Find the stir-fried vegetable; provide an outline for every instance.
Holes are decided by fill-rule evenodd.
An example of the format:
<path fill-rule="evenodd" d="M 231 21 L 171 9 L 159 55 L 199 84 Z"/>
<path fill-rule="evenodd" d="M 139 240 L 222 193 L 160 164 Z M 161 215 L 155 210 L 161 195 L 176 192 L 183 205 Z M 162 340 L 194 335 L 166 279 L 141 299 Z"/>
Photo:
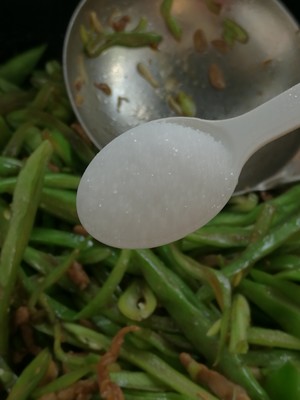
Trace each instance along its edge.
<path fill-rule="evenodd" d="M 300 229 L 299 184 L 273 194 L 266 201 L 257 194 L 234 197 L 222 212 L 206 226 L 178 242 L 150 250 L 120 250 L 108 247 L 89 237 L 79 223 L 76 211 L 76 191 L 82 171 L 97 152 L 75 122 L 65 91 L 60 64 L 51 61 L 42 69 L 35 69 L 42 48 L 22 54 L 0 67 L 0 73 L 13 64 L 15 71 L 26 71 L 26 76 L 3 75 L 0 87 L 0 244 L 0 393 L 9 400 L 22 399 L 56 400 L 63 399 L 87 399 L 216 400 L 248 399 L 257 400 L 297 399 L 299 395 L 300 325 L 300 255 L 299 251 Z"/>

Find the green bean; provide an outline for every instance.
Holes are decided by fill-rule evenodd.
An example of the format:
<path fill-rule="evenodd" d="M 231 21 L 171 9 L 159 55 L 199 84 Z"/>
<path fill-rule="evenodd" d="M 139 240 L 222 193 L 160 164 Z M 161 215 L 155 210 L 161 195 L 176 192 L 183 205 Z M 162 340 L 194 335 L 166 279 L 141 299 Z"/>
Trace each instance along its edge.
<path fill-rule="evenodd" d="M 110 344 L 110 339 L 101 333 L 77 324 L 69 322 L 62 323 L 62 327 L 77 340 L 84 345 L 88 347 L 88 349 L 93 350 L 100 351 L 108 349 Z"/>
<path fill-rule="evenodd" d="M 88 366 L 92 369 L 94 369 L 96 364 L 98 364 L 100 357 L 93 353 L 87 353 L 84 358 L 84 359 L 79 355 L 64 351 L 61 345 L 62 341 L 65 340 L 65 332 L 61 330 L 61 326 L 57 323 L 55 323 L 53 332 L 54 334 L 54 351 L 55 357 L 65 365 L 66 365 L 69 370 L 76 369 L 84 366 Z M 71 338 L 71 343 L 73 340 Z M 80 326 L 79 329 L 80 332 Z M 68 340 L 69 342 L 69 337 Z M 75 341 L 76 343 L 76 338 Z M 78 348 L 78 343 L 77 346 Z"/>
<path fill-rule="evenodd" d="M 210 313 L 202 303 L 198 302 L 197 307 L 190 303 L 182 293 L 177 283 L 180 278 L 174 276 L 172 272 L 166 268 L 156 256 L 149 250 L 134 250 L 143 267 L 142 271 L 148 283 L 154 292 L 184 333 L 189 340 L 200 353 L 204 354 L 207 359 L 212 363 L 216 361 L 218 349 L 219 349 L 218 342 L 214 337 L 207 336 L 207 333 L 212 323 Z M 226 348 L 223 348 L 219 358 L 218 366 L 225 374 L 245 388 L 254 400 L 268 399 L 269 398 L 251 374 L 249 370 L 243 366 L 238 356 L 230 354 Z M 197 323 L 190 323 L 195 320 Z"/>
<path fill-rule="evenodd" d="M 298 213 L 290 217 L 284 224 L 274 228 L 266 235 L 264 237 L 249 245 L 247 249 L 234 261 L 223 269 L 224 274 L 228 277 L 231 277 L 248 269 L 258 261 L 279 247 L 287 241 L 291 237 L 296 233 L 300 231 L 300 214 Z"/>
<path fill-rule="evenodd" d="M 57 265 L 59 261 L 58 260 L 54 255 L 38 250 L 29 246 L 27 246 L 24 252 L 23 259 L 23 260 L 35 270 L 43 275 L 45 275 L 51 271 Z"/>
<path fill-rule="evenodd" d="M 260 368 L 270 367 L 271 368 L 277 368 L 284 364 L 290 360 L 298 360 L 298 352 L 290 350 L 274 349 L 273 348 L 271 352 L 269 348 L 266 349 L 252 350 L 246 354 L 241 356 L 244 361 L 249 367 Z"/>
<path fill-rule="evenodd" d="M 37 109 L 44 110 L 47 106 L 49 101 L 55 90 L 55 87 L 53 83 L 48 81 L 41 87 L 35 96 L 35 97 L 29 106 Z"/>
<path fill-rule="evenodd" d="M 32 397 L 37 399 L 45 395 L 49 394 L 54 393 L 67 388 L 79 380 L 87 375 L 91 372 L 91 366 L 85 366 L 72 371 L 67 373 L 47 384 L 34 390 L 34 391 L 31 395 Z"/>
<path fill-rule="evenodd" d="M 40 206 L 40 208 L 44 210 L 48 213 L 72 224 L 78 224 L 80 223 L 78 218 L 76 204 L 76 194 L 74 191 L 68 190 L 49 188 L 44 187 L 42 191 Z"/>
<path fill-rule="evenodd" d="M 23 164 L 22 161 L 19 160 L 15 158 L 0 156 L 0 176 L 5 177 L 14 176 L 18 174 Z M 2 183 L 2 179 L 0 183 L 1 185 Z"/>
<path fill-rule="evenodd" d="M 111 47 L 116 46 L 122 46 L 134 48 L 137 47 L 152 46 L 156 46 L 161 42 L 162 38 L 160 35 L 154 32 L 149 32 L 139 31 L 129 32 L 121 31 L 123 32 L 109 33 L 104 35 L 102 34 L 90 41 L 85 45 L 85 49 L 86 53 L 89 57 L 97 57 L 104 51 Z"/>
<path fill-rule="evenodd" d="M 44 376 L 49 366 L 51 358 L 49 351 L 46 349 L 44 349 L 28 364 L 22 372 L 9 394 L 7 400 L 25 400 L 31 397 L 32 392 L 38 385 Z"/>
<path fill-rule="evenodd" d="M 258 203 L 258 195 L 254 193 L 250 193 L 245 195 L 234 196 L 229 200 L 226 206 L 228 208 L 232 211 L 240 212 L 245 213 L 252 211 L 257 205 Z"/>
<path fill-rule="evenodd" d="M 241 43 L 245 43 L 247 42 L 249 38 L 248 34 L 243 27 L 242 27 L 235 21 L 229 18 L 225 18 L 223 21 L 223 37 L 227 44 L 229 45 L 233 45 L 235 41 L 237 41 Z"/>
<path fill-rule="evenodd" d="M 245 247 L 249 244 L 252 232 L 249 228 L 227 227 L 226 226 L 222 227 L 207 226 L 202 228 L 195 232 L 186 236 L 185 240 L 194 242 L 201 246 L 211 246 L 219 248 L 232 248 Z"/>
<path fill-rule="evenodd" d="M 194 383 L 188 378 L 171 367 L 165 362 L 154 354 L 146 351 L 142 351 L 135 349 L 125 343 L 121 349 L 120 354 L 121 358 L 126 360 L 141 368 L 160 382 L 177 391 L 180 393 L 190 396 L 191 399 L 199 400 L 199 396 L 203 396 L 206 400 L 217 400 L 214 396 L 210 394 L 200 386 Z M 110 341 L 103 335 L 90 329 L 78 326 L 79 325 L 67 323 L 68 324 L 62 324 L 67 331 L 75 335 L 76 339 L 80 341 L 91 349 L 97 350 L 101 350 L 104 348 L 108 348 Z"/>
<path fill-rule="evenodd" d="M 179 91 L 176 96 L 175 100 L 180 108 L 181 112 L 181 115 L 185 116 L 194 117 L 196 114 L 197 110 L 195 102 L 192 97 L 187 94 L 183 91 Z"/>
<path fill-rule="evenodd" d="M 16 92 L 12 92 L 4 93 L 0 94 L 0 114 L 3 115 L 10 113 L 12 111 L 25 106 L 33 99 L 35 93 L 31 92 L 15 91 Z"/>
<path fill-rule="evenodd" d="M 96 264 L 102 261 L 107 260 L 116 253 L 113 249 L 103 246 L 97 244 L 97 245 L 98 246 L 94 245 L 90 248 L 84 249 L 80 252 L 79 258 L 78 260 L 82 263 L 86 265 L 92 264 Z"/>
<path fill-rule="evenodd" d="M 19 175 L 17 183 L 15 188 L 12 205 L 12 214 L 9 225 L 7 234 L 4 241 L 2 251 L 0 258 L 0 267 L 1 271 L 0 278 L 0 319 L 2 328 L 2 332 L 0 338 L 0 356 L 6 356 L 8 352 L 9 324 L 9 313 L 10 303 L 17 276 L 18 267 L 24 253 L 34 222 L 35 216 L 40 199 L 45 169 L 48 161 L 52 153 L 52 147 L 46 140 L 28 159 Z M 22 235 L 18 234 L 21 230 Z"/>
<path fill-rule="evenodd" d="M 76 249 L 69 255 L 46 276 L 37 289 L 31 296 L 28 302 L 28 304 L 29 308 L 33 308 L 35 305 L 40 295 L 64 276 L 67 271 L 75 260 L 78 255 L 78 249 Z"/>
<path fill-rule="evenodd" d="M 4 148 L 11 137 L 12 133 L 11 130 L 6 121 L 2 115 L 0 115 L 0 149 L 1 153 L 3 148 Z"/>
<path fill-rule="evenodd" d="M 248 279 L 243 279 L 239 287 L 241 291 L 247 298 L 261 309 L 282 327 L 287 332 L 300 338 L 300 308 L 295 303 L 291 301 L 278 290 L 267 285 L 253 282 Z"/>
<path fill-rule="evenodd" d="M 19 154 L 24 143 L 26 139 L 27 138 L 32 135 L 36 135 L 40 136 L 40 131 L 30 122 L 25 122 L 24 124 L 20 125 L 5 147 L 2 153 L 3 156 L 10 157 L 17 157 Z"/>
<path fill-rule="evenodd" d="M 173 16 L 171 13 L 171 9 L 173 4 L 173 0 L 163 0 L 161 4 L 160 11 L 168 29 L 174 38 L 178 41 L 181 39 L 182 35 L 182 29 L 178 22 L 177 21 Z"/>
<path fill-rule="evenodd" d="M 178 361 L 178 352 L 173 345 L 168 342 L 163 336 L 154 331 L 150 329 L 142 328 L 136 332 L 135 331 L 135 336 L 150 344 L 154 349 L 160 352 L 161 357 L 165 359 L 165 358 L 169 359 L 172 364 L 177 366 L 180 365 Z"/>
<path fill-rule="evenodd" d="M 74 320 L 77 312 L 67 307 L 63 304 L 57 300 L 50 296 L 46 295 L 44 295 L 44 304 L 46 304 L 46 302 L 53 313 L 57 318 L 62 320 L 65 321 L 72 321 Z"/>
<path fill-rule="evenodd" d="M 45 187 L 59 189 L 77 189 L 80 179 L 78 176 L 61 173 L 46 173 L 44 180 Z M 2 179 L 0 182 L 0 193 L 12 193 L 15 187 L 17 181 L 17 177 L 9 177 L 11 178 Z M 22 163 L 19 162 L 19 165 L 13 161 L 15 159 L 10 159 L 4 158 L 8 161 L 6 167 L 8 171 L 21 167 Z M 0 164 L 1 162 L 1 156 L 0 158 Z M 12 160 L 11 162 L 8 160 Z M 1 164 L 0 167 L 1 170 Z"/>
<path fill-rule="evenodd" d="M 46 46 L 42 45 L 31 49 L 19 54 L 14 57 L 10 59 L 5 63 L 0 66 L 0 77 L 18 85 L 24 82 L 24 81 L 29 75 L 33 70 L 39 61 L 46 50 Z"/>
<path fill-rule="evenodd" d="M 193 278 L 195 277 L 191 277 L 191 274 L 182 267 L 182 263 L 178 262 L 174 256 L 172 249 L 172 247 L 168 245 L 164 245 L 157 248 L 157 253 L 160 257 L 166 264 L 167 265 L 172 268 L 172 269 L 185 283 L 190 288 L 194 291 L 198 289 L 199 287 L 199 282 L 198 282 Z M 181 247 L 182 248 L 186 248 L 182 242 Z M 193 299 L 193 297 L 190 298 Z"/>
<path fill-rule="evenodd" d="M 230 318 L 230 322 L 231 326 L 230 329 L 230 333 L 229 350 L 234 353 L 246 353 L 249 348 L 248 343 L 248 339 L 247 334 L 249 329 L 250 323 L 250 307 L 248 303 L 246 298 L 240 294 L 235 294 L 232 302 L 232 306 Z"/>
<path fill-rule="evenodd" d="M 208 223 L 208 226 L 213 225 L 220 225 L 243 226 L 252 225 L 256 220 L 262 208 L 264 203 L 261 203 L 249 212 L 244 213 L 240 213 L 225 210 L 218 214 L 213 220 Z M 297 200 L 300 194 L 300 185 L 296 185 L 284 192 L 280 195 L 268 201 L 268 204 L 274 205 L 278 211 L 274 217 L 273 224 L 279 223 L 286 218 L 286 213 L 289 214 L 289 209 L 293 212 L 299 208 Z"/>
<path fill-rule="evenodd" d="M 134 321 L 140 321 L 149 317 L 155 310 L 157 306 L 156 298 L 151 290 L 145 282 L 137 279 L 132 281 L 119 298 L 118 302 L 118 306 L 121 312 L 128 318 Z"/>
<path fill-rule="evenodd" d="M 287 349 L 296 350 L 300 350 L 300 339 L 283 331 L 265 328 L 257 327 L 252 327 L 249 328 L 247 335 L 247 339 L 250 344 L 257 346 L 264 346 L 273 348 L 276 347 Z"/>
<path fill-rule="evenodd" d="M 113 382 L 117 383 L 117 385 L 123 388 L 133 389 L 138 390 L 142 390 L 144 394 L 148 391 L 155 391 L 155 392 L 164 390 L 168 390 L 168 386 L 165 385 L 156 379 L 143 372 L 119 371 L 121 372 L 111 372 L 110 377 Z"/>
<path fill-rule="evenodd" d="M 68 141 L 60 132 L 56 130 L 53 130 L 49 131 L 48 129 L 47 134 L 47 138 L 51 143 L 56 153 L 60 158 L 66 166 L 73 168 L 74 167 L 74 163 L 72 149 L 69 142 Z"/>
<path fill-rule="evenodd" d="M 11 391 L 11 390 L 16 383 L 18 379 L 18 378 L 11 368 L 9 366 L 1 356 L 0 358 L 0 391 L 1 389 L 1 385 L 4 387 L 7 392 Z"/>
<path fill-rule="evenodd" d="M 190 400 L 194 399 L 196 400 L 202 397 L 208 400 L 217 400 L 215 396 L 212 395 L 200 386 L 194 383 L 187 377 L 171 367 L 156 355 L 149 352 L 141 351 L 137 351 L 124 346 L 121 352 L 121 356 L 127 360 L 138 366 L 155 378 L 172 389 L 184 395 L 190 396 Z"/>
<path fill-rule="evenodd" d="M 1 226 L 0 233 L 0 246 L 1 248 L 3 244 L 8 230 L 9 222 L 9 221 L 11 217 L 11 212 L 9 207 L 8 204 L 0 199 L 0 228 Z"/>
<path fill-rule="evenodd" d="M 22 89 L 18 86 L 16 84 L 12 83 L 5 79 L 0 77 L 0 92 L 5 93 L 16 91 L 22 91 Z"/>
<path fill-rule="evenodd" d="M 48 245 L 54 245 L 62 247 L 73 248 L 78 248 L 78 246 L 81 246 L 86 243 L 86 247 L 92 245 L 92 241 L 88 239 L 84 236 L 76 234 L 69 232 L 65 232 L 61 230 L 55 229 L 38 228 L 34 228 L 31 233 L 30 240 L 32 243 L 36 243 Z"/>
<path fill-rule="evenodd" d="M 95 315 L 110 301 L 113 294 L 117 286 L 121 281 L 127 269 L 131 254 L 131 250 L 122 250 L 119 258 L 116 265 L 111 273 L 103 285 L 93 299 L 76 315 L 76 319 L 88 318 Z"/>
<path fill-rule="evenodd" d="M 274 216 L 276 211 L 276 207 L 273 205 L 269 203 L 265 203 L 262 208 L 260 213 L 257 218 L 257 220 L 253 228 L 250 241 L 254 242 L 263 237 L 267 234 L 272 224 Z"/>
<path fill-rule="evenodd" d="M 290 270 L 296 270 L 300 268 L 300 256 L 295 254 L 281 254 L 275 251 L 273 255 L 272 253 L 269 257 L 266 258 L 265 262 L 261 263 L 263 269 L 267 271 L 273 272 L 277 272 L 281 274 Z"/>
<path fill-rule="evenodd" d="M 126 400 L 190 400 L 192 399 L 188 396 L 176 393 L 170 392 L 162 392 L 150 393 L 140 392 L 136 390 L 132 391 L 126 390 L 125 392 L 124 390 Z"/>
<path fill-rule="evenodd" d="M 297 268 L 288 270 L 287 271 L 283 271 L 276 274 L 276 277 L 282 279 L 291 280 L 296 282 L 300 282 L 300 269 L 298 266 Z"/>
<path fill-rule="evenodd" d="M 51 130 L 56 130 L 60 132 L 66 139 L 70 144 L 75 153 L 78 157 L 80 161 L 84 163 L 85 167 L 93 159 L 96 154 L 96 150 L 93 146 L 89 145 L 83 140 L 67 125 L 50 114 L 46 112 L 34 109 L 28 109 L 25 116 L 34 123 L 42 128 L 47 128 Z"/>
<path fill-rule="evenodd" d="M 256 282 L 268 285 L 277 289 L 292 302 L 293 302 L 300 307 L 300 300 L 299 285 L 295 283 L 287 281 L 276 276 L 274 276 L 263 271 L 252 269 L 250 275 Z"/>
<path fill-rule="evenodd" d="M 220 307 L 223 311 L 230 306 L 231 300 L 231 288 L 230 284 L 228 280 L 223 274 L 216 270 L 210 268 L 197 262 L 197 261 L 186 255 L 181 252 L 175 244 L 165 245 L 166 248 L 168 246 L 170 250 L 170 255 L 172 255 L 172 267 L 177 264 L 180 268 L 186 272 L 189 276 L 202 282 L 207 282 L 213 290 L 216 298 Z"/>

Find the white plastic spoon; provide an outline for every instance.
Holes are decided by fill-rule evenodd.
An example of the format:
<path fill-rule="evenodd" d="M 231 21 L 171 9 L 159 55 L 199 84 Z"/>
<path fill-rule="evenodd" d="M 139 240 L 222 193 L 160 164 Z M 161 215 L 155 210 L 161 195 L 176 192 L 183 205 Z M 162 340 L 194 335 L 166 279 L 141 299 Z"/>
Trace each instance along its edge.
<path fill-rule="evenodd" d="M 77 208 L 81 223 L 90 234 L 101 242 L 118 248 L 142 248 L 159 246 L 179 239 L 201 227 L 214 217 L 225 205 L 233 193 L 243 166 L 249 157 L 263 145 L 299 127 L 300 123 L 300 83 L 253 110 L 241 116 L 226 120 L 210 121 L 193 118 L 178 117 L 162 119 L 137 126 L 116 138 L 100 151 L 87 168 L 81 180 L 77 195 Z"/>

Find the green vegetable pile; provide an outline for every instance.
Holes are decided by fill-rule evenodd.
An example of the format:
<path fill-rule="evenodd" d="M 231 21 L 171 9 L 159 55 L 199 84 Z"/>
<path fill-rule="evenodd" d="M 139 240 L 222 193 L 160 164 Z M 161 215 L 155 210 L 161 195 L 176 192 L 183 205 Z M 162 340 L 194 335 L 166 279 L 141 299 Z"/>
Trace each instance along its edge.
<path fill-rule="evenodd" d="M 51 60 L 39 68 L 45 47 L 38 47 L 19 55 L 0 66 L 0 366 L 0 396 L 9 400 L 39 399 L 44 400 L 81 399 L 140 400 L 248 400 L 300 399 L 300 202 L 300 184 L 263 197 L 255 194 L 233 197 L 223 211 L 206 226 L 178 242 L 153 249 L 121 250 L 108 247 L 89 237 L 80 225 L 76 211 L 76 191 L 82 172 L 97 152 L 75 120 L 65 90 L 60 63 Z"/>

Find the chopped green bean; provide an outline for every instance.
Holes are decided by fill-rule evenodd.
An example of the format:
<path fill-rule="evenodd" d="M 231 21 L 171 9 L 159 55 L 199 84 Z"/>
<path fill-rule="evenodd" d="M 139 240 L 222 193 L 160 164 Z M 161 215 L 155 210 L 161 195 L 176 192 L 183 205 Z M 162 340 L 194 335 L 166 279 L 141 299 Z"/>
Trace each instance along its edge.
<path fill-rule="evenodd" d="M 0 258 L 0 267 L 1 271 L 0 278 L 0 319 L 2 327 L 2 332 L 0 338 L 0 355 L 5 357 L 8 353 L 9 325 L 9 312 L 11 297 L 13 293 L 19 265 L 26 247 L 34 222 L 35 216 L 40 199 L 46 165 L 52 153 L 52 148 L 48 141 L 44 141 L 40 147 L 30 156 L 19 175 L 14 193 L 12 207 L 12 214 L 9 225 L 8 230 L 3 246 Z M 18 234 L 22 230 L 22 235 Z"/>
<path fill-rule="evenodd" d="M 171 13 L 172 6 L 173 4 L 173 0 L 163 0 L 160 9 L 163 18 L 167 26 L 167 27 L 174 38 L 179 41 L 181 39 L 182 35 L 182 29 L 178 22 L 177 21 L 173 16 Z"/>
<path fill-rule="evenodd" d="M 42 45 L 31 49 L 15 56 L 0 66 L 0 77 L 9 81 L 16 84 L 20 84 L 24 82 L 24 81 L 34 69 L 44 53 L 46 49 L 46 45 Z"/>
<path fill-rule="evenodd" d="M 38 354 L 27 366 L 19 377 L 15 385 L 14 385 L 7 398 L 7 400 L 25 400 L 31 397 L 32 392 L 38 385 L 41 381 L 45 374 L 49 366 L 51 358 L 50 352 L 46 349 Z"/>

